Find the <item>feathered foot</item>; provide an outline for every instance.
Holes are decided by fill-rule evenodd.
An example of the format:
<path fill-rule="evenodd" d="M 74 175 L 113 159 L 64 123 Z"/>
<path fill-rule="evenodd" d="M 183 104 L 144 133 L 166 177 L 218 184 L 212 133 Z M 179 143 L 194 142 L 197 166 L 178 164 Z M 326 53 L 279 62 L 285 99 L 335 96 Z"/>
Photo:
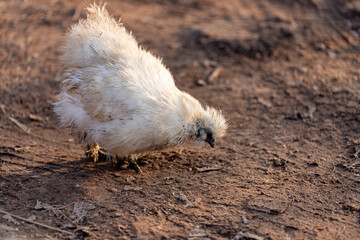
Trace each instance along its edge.
<path fill-rule="evenodd" d="M 100 160 L 109 160 L 110 156 L 106 154 L 106 152 L 101 149 L 99 145 L 95 142 L 93 144 L 87 145 L 85 153 L 88 159 L 94 162 L 95 163 Z"/>
<path fill-rule="evenodd" d="M 142 171 L 139 165 L 145 165 L 148 163 L 144 161 L 139 161 L 137 156 L 130 155 L 132 156 L 122 157 L 116 157 L 117 161 L 117 166 L 121 169 L 126 169 L 131 168 L 135 170 L 137 172 L 142 172 Z"/>
<path fill-rule="evenodd" d="M 142 172 L 142 171 L 138 164 L 138 160 L 137 157 L 130 156 L 129 165 L 130 168 L 132 168 L 137 172 Z"/>

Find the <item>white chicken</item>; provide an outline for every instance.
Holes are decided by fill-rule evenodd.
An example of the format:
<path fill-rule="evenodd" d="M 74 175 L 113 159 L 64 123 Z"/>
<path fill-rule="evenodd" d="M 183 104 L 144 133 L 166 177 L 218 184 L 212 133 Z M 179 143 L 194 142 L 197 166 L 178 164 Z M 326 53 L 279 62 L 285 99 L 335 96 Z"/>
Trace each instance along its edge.
<path fill-rule="evenodd" d="M 98 154 L 99 146 L 105 149 L 111 155 L 120 158 L 129 158 L 133 164 L 139 155 L 150 151 L 190 143 L 197 145 L 209 143 L 211 147 L 215 147 L 215 140 L 223 136 L 227 128 L 227 123 L 220 110 L 209 107 L 204 107 L 194 98 L 176 87 L 172 76 L 168 69 L 163 65 L 162 61 L 140 47 L 132 35 L 128 33 L 121 23 L 110 16 L 104 6 L 100 7 L 95 4 L 89 7 L 87 18 L 72 26 L 66 38 L 61 58 L 65 70 L 61 77 L 59 100 L 54 105 L 54 111 L 59 119 L 61 126 L 71 128 L 89 148 L 88 153 L 96 162 Z"/>

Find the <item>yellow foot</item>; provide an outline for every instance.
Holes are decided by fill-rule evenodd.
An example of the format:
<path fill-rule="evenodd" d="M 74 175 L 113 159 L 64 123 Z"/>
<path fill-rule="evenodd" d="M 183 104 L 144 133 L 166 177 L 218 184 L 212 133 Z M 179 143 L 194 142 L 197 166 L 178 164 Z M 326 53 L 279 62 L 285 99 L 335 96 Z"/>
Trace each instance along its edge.
<path fill-rule="evenodd" d="M 88 159 L 96 163 L 97 161 L 102 160 L 108 160 L 109 157 L 110 156 L 105 153 L 95 141 L 93 144 L 87 145 L 85 153 Z"/>

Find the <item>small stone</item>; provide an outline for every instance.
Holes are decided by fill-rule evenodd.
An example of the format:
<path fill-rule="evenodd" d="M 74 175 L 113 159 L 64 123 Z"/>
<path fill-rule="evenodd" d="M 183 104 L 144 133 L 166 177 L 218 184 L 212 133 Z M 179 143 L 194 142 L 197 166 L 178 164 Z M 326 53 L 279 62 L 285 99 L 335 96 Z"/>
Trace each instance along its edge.
<path fill-rule="evenodd" d="M 130 183 L 134 181 L 136 179 L 132 176 L 128 176 L 126 179 L 126 181 Z"/>
<path fill-rule="evenodd" d="M 217 62 L 206 59 L 203 61 L 203 65 L 207 68 L 216 67 L 217 66 Z"/>
<path fill-rule="evenodd" d="M 288 120 L 297 120 L 298 119 L 296 115 L 287 115 L 283 117 L 285 118 L 283 119 Z"/>
<path fill-rule="evenodd" d="M 33 221 L 35 221 L 37 217 L 35 216 L 37 215 L 32 215 L 28 217 L 28 220 Z"/>
<path fill-rule="evenodd" d="M 198 79 L 196 82 L 197 85 L 200 86 L 205 86 L 206 84 L 206 82 L 202 79 Z"/>
<path fill-rule="evenodd" d="M 332 58 L 336 58 L 337 57 L 337 53 L 334 51 L 329 51 L 327 52 L 329 57 Z"/>
<path fill-rule="evenodd" d="M 303 74 L 308 72 L 308 69 L 305 67 L 299 67 L 298 70 L 298 72 Z"/>
<path fill-rule="evenodd" d="M 244 216 L 242 216 L 242 221 L 244 224 L 248 224 L 251 222 Z"/>
<path fill-rule="evenodd" d="M 33 114 L 29 114 L 29 118 L 33 121 L 44 121 L 44 119 L 40 116 Z"/>
<path fill-rule="evenodd" d="M 305 67 L 290 66 L 289 69 L 297 72 L 301 74 L 307 73 L 308 71 L 309 70 Z"/>
<path fill-rule="evenodd" d="M 67 223 L 63 225 L 65 228 L 70 229 L 74 229 L 77 227 L 71 223 Z"/>
<path fill-rule="evenodd" d="M 255 180 L 251 178 L 247 180 L 247 183 L 253 183 L 254 181 Z"/>
<path fill-rule="evenodd" d="M 271 108 L 272 107 L 272 103 L 271 102 L 260 97 L 258 98 L 258 102 L 265 106 L 267 108 Z"/>
<path fill-rule="evenodd" d="M 323 43 L 318 43 L 318 45 L 317 43 L 315 47 L 316 49 L 317 50 L 322 51 L 326 49 L 326 45 Z"/>
<path fill-rule="evenodd" d="M 35 207 L 34 206 L 35 210 L 41 210 L 43 209 L 48 210 L 52 210 L 53 208 L 52 206 L 46 203 L 42 203 L 41 201 L 37 200 L 37 203 Z"/>
<path fill-rule="evenodd" d="M 220 73 L 224 70 L 223 69 L 222 67 L 216 67 L 214 70 L 209 76 L 207 80 L 208 83 L 212 83 L 219 78 Z"/>
<path fill-rule="evenodd" d="M 5 215 L 4 214 L 3 219 L 7 220 L 7 221 L 16 224 L 14 225 L 19 225 L 21 224 L 10 215 Z"/>
<path fill-rule="evenodd" d="M 116 214 L 109 216 L 112 218 L 117 218 L 123 216 L 118 212 L 114 213 Z"/>
<path fill-rule="evenodd" d="M 183 206 L 186 207 L 192 206 L 192 204 L 188 199 L 185 194 L 181 193 L 179 195 L 179 200 L 187 203 Z"/>

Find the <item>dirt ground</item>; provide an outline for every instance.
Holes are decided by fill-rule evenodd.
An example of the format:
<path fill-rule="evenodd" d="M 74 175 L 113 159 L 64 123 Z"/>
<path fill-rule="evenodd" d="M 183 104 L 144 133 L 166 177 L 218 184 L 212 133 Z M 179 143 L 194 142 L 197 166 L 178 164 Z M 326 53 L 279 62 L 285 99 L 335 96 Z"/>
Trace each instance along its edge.
<path fill-rule="evenodd" d="M 188 146 L 154 153 L 144 158 L 149 164 L 142 167 L 143 173 L 137 173 L 133 170 L 119 170 L 108 162 L 91 163 L 85 157 L 83 148 L 69 132 L 58 127 L 52 108 L 58 89 L 55 79 L 61 68 L 58 58 L 66 29 L 85 15 L 83 6 L 94 1 L 46 0 L 1 0 L 0 8 L 0 210 L 56 228 L 52 230 L 18 219 L 8 214 L 0 214 L 0 239 L 256 239 L 360 239 L 360 108 L 360 2 L 356 0 L 198 0 L 144 0 L 118 1 L 108 0 L 107 7 L 110 13 L 121 20 L 144 47 L 163 59 L 174 75 L 178 87 L 189 92 L 203 103 L 221 108 L 230 122 L 228 134 L 215 149 Z"/>

